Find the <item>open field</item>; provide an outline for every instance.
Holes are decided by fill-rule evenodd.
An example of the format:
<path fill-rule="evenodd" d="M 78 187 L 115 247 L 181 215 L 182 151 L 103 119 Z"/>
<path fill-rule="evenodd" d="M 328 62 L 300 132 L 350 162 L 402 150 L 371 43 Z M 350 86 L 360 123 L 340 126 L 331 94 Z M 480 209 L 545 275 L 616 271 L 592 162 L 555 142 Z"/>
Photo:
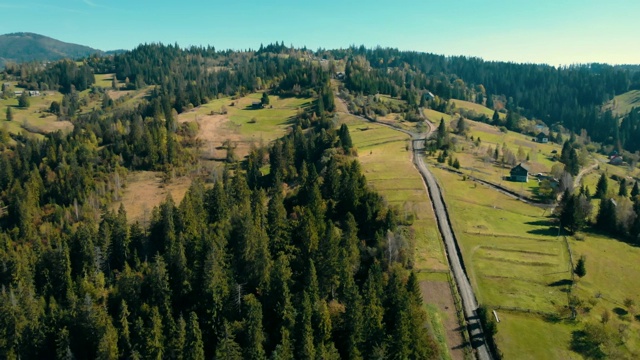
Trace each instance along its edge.
<path fill-rule="evenodd" d="M 287 98 L 281 98 L 277 96 L 270 96 L 270 105 L 262 109 L 251 109 L 252 102 L 260 100 L 261 93 L 255 93 L 239 99 L 224 98 L 212 100 L 208 103 L 178 115 L 178 122 L 194 121 L 198 123 L 199 129 L 198 137 L 203 141 L 202 156 L 208 159 L 221 159 L 226 155 L 226 151 L 220 147 L 227 138 L 237 145 L 236 152 L 241 157 L 248 153 L 251 143 L 259 144 L 261 141 L 265 144 L 284 135 L 289 127 L 298 110 L 311 105 L 312 99 L 291 97 Z M 222 109 L 226 109 L 227 114 L 223 114 Z"/>
<path fill-rule="evenodd" d="M 436 126 L 440 123 L 441 119 L 444 119 L 446 125 L 449 126 L 449 125 L 453 119 L 454 118 L 450 115 L 436 111 L 437 110 L 428 109 L 424 108 L 423 112 L 428 121 L 429 121 L 436 125 Z"/>
<path fill-rule="evenodd" d="M 640 304 L 640 270 L 637 265 L 640 254 L 640 248 L 605 236 L 586 232 L 582 241 L 571 239 L 570 243 L 576 259 L 581 256 L 586 256 L 587 275 L 580 279 L 574 289 L 574 294 L 581 298 L 591 310 L 580 317 L 591 322 L 600 322 L 603 312 L 607 311 L 612 315 L 608 326 L 622 329 L 625 341 L 624 348 L 631 353 L 640 354 L 640 321 L 632 315 L 637 315 Z M 626 299 L 631 299 L 635 304 L 633 314 L 628 313 L 629 309 L 624 304 Z"/>
<path fill-rule="evenodd" d="M 433 174 L 437 177 L 442 187 L 449 211 L 452 216 L 452 224 L 456 233 L 470 280 L 476 289 L 479 303 L 488 305 L 517 307 L 545 312 L 553 312 L 567 303 L 564 281 L 570 278 L 569 258 L 564 243 L 557 236 L 557 230 L 550 229 L 548 219 L 543 216 L 543 210 L 513 199 L 493 190 L 469 181 L 462 181 L 461 177 L 440 169 L 432 169 Z"/>
<path fill-rule="evenodd" d="M 486 115 L 490 120 L 494 113 L 494 111 L 480 104 L 475 103 L 467 101 L 455 99 L 449 100 L 454 103 L 456 109 L 463 109 L 473 111 L 478 114 L 482 114 Z M 507 115 L 503 113 L 499 113 L 499 117 L 503 120 Z"/>
<path fill-rule="evenodd" d="M 581 355 L 569 350 L 572 332 L 579 328 L 576 324 L 565 322 L 549 322 L 537 316 L 497 310 L 500 320 L 497 337 L 498 345 L 503 354 L 505 359 L 528 359 L 532 360 L 543 359 L 556 359 L 561 360 L 582 359 Z"/>
<path fill-rule="evenodd" d="M 610 109 L 616 115 L 624 115 L 630 112 L 633 107 L 640 107 L 640 90 L 632 90 L 625 93 L 615 96 L 613 100 L 604 105 L 604 109 Z"/>
<path fill-rule="evenodd" d="M 0 99 L 1 118 L 5 124 L 6 114 L 6 108 L 11 107 L 13 117 L 13 121 L 7 122 L 9 132 L 16 134 L 23 132 L 28 132 L 42 134 L 60 130 L 64 132 L 71 131 L 74 126 L 68 121 L 58 121 L 57 116 L 49 113 L 47 111 L 53 101 L 61 102 L 62 98 L 62 94 L 52 91 L 42 92 L 47 95 L 29 97 L 30 108 L 22 108 L 18 107 L 18 98 Z"/>
<path fill-rule="evenodd" d="M 190 179 L 185 177 L 177 178 L 167 184 L 162 183 L 162 173 L 149 171 L 137 171 L 129 174 L 127 177 L 121 201 L 116 201 L 111 204 L 111 209 L 116 210 L 123 204 L 127 213 L 127 218 L 129 222 L 139 221 L 146 226 L 150 220 L 152 210 L 170 195 L 177 204 L 183 199 L 191 183 Z"/>
<path fill-rule="evenodd" d="M 115 74 L 111 73 L 109 74 L 95 74 L 95 85 L 100 87 L 107 88 L 111 88 L 112 86 L 112 81 Z"/>

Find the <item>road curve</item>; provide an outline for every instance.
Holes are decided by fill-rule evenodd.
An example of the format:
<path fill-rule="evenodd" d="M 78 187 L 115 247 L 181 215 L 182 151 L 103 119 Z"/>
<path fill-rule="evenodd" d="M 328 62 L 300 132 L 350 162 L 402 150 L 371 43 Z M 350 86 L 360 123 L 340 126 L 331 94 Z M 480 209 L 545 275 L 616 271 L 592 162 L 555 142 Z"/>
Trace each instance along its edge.
<path fill-rule="evenodd" d="M 424 162 L 421 152 L 424 145 L 424 141 L 435 128 L 433 124 L 426 121 L 430 131 L 425 134 L 416 133 L 380 122 L 376 123 L 404 133 L 411 136 L 413 145 L 413 161 L 419 171 L 426 182 L 440 231 L 447 250 L 447 255 L 452 273 L 461 297 L 471 343 L 476 352 L 476 357 L 480 360 L 488 360 L 492 359 L 477 312 L 478 305 L 470 283 L 463 266 L 462 259 L 450 221 L 448 212 L 439 187 L 435 179 Z M 351 115 L 367 121 L 372 121 L 362 116 Z"/>

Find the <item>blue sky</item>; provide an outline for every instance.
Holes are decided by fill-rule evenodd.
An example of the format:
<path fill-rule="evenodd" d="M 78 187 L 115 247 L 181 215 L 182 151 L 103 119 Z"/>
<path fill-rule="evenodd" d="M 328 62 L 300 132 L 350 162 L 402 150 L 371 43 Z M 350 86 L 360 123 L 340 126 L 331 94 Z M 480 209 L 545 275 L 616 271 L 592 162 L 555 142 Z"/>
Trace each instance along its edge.
<path fill-rule="evenodd" d="M 629 63 L 640 64 L 640 0 L 555 0 L 495 0 L 491 1 L 469 0 L 427 0 L 365 1 L 331 0 L 313 1 L 295 0 L 271 1 L 235 0 L 183 1 L 143 0 L 0 0 L 0 34 L 24 31 L 39 33 L 64 41 L 82 44 L 105 50 L 128 49 L 145 42 L 177 43 L 182 46 L 195 45 L 212 45 L 219 49 L 246 49 L 277 41 L 313 49 L 346 47 L 353 44 L 372 47 L 378 45 L 450 55 L 469 55 L 491 60 L 544 63 L 555 65 L 590 62 Z"/>

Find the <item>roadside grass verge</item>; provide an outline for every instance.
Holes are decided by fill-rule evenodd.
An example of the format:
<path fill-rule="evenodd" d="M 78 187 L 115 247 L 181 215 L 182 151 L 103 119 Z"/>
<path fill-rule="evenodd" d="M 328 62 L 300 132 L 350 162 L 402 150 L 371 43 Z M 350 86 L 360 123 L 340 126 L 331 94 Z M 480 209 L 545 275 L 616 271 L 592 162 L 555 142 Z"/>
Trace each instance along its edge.
<path fill-rule="evenodd" d="M 432 207 L 420 175 L 413 165 L 409 145 L 409 136 L 381 125 L 364 121 L 351 115 L 341 114 L 340 120 L 349 126 L 351 137 L 358 153 L 358 158 L 369 184 L 383 195 L 389 204 L 398 208 L 401 218 L 414 217 L 412 227 L 415 233 L 415 269 L 443 270 L 448 268 Z"/>

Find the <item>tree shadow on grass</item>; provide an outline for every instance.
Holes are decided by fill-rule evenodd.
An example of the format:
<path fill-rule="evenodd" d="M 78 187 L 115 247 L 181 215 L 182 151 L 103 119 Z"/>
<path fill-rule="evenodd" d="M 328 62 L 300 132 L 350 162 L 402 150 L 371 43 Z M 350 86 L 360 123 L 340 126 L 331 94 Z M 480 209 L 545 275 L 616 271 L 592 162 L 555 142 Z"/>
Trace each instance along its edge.
<path fill-rule="evenodd" d="M 527 233 L 535 235 L 549 236 L 556 237 L 558 236 L 558 227 L 552 226 L 551 227 L 545 228 L 535 229 L 527 231 Z"/>
<path fill-rule="evenodd" d="M 573 284 L 573 282 L 569 279 L 562 279 L 548 284 L 547 286 L 554 287 L 565 286 L 569 286 Z"/>
<path fill-rule="evenodd" d="M 539 220 L 527 222 L 524 224 L 536 226 L 541 226 L 548 227 L 557 226 L 557 222 L 556 219 L 549 219 L 547 220 Z"/>
<path fill-rule="evenodd" d="M 617 307 L 612 310 L 617 316 L 622 317 L 628 315 L 628 311 L 622 308 L 618 307 Z"/>

